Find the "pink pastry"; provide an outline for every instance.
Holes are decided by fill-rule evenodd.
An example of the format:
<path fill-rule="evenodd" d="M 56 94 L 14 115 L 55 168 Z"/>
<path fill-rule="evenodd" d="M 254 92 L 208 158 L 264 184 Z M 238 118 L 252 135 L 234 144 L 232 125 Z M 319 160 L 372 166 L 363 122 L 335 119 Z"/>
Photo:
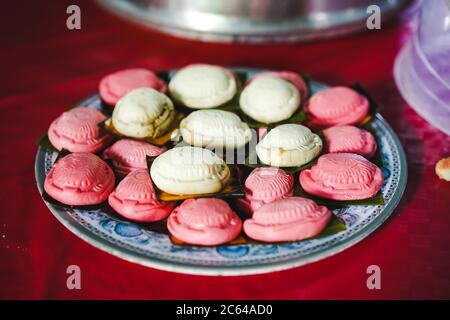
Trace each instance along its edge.
<path fill-rule="evenodd" d="M 368 158 L 374 155 L 377 148 L 377 144 L 373 135 L 367 131 L 351 125 L 345 125 L 343 126 L 337 126 L 328 128 L 322 131 L 326 142 L 325 144 L 327 153 L 355 153 Z"/>
<path fill-rule="evenodd" d="M 98 124 L 106 120 L 106 116 L 96 109 L 84 107 L 78 107 L 65 112 L 51 123 L 48 132 L 48 137 L 53 146 L 58 150 L 66 149 L 71 152 L 85 152 L 94 153 L 103 148 L 112 141 L 112 137 L 105 134 L 100 131 Z"/>
<path fill-rule="evenodd" d="M 254 77 L 250 80 L 250 82 L 255 79 L 262 76 L 272 76 L 277 77 L 290 82 L 296 87 L 300 94 L 301 100 L 306 99 L 309 93 L 308 92 L 308 88 L 306 83 L 302 77 L 298 74 L 294 72 L 290 71 L 268 71 L 270 72 L 265 72 L 259 73 Z"/>
<path fill-rule="evenodd" d="M 135 68 L 133 69 L 126 69 L 112 73 L 106 76 L 100 81 L 99 88 L 99 93 L 102 100 L 108 104 L 114 106 L 120 98 L 135 89 L 143 87 L 149 87 L 161 92 L 167 92 L 167 85 L 162 79 L 158 78 L 154 72 L 143 68 Z"/>
<path fill-rule="evenodd" d="M 111 207 L 119 214 L 131 220 L 142 222 L 152 222 L 162 220 L 169 216 L 175 205 L 175 202 L 159 202 L 156 198 L 156 194 L 147 169 L 137 169 L 128 174 L 118 185 L 114 191 L 110 194 L 108 199 Z"/>
<path fill-rule="evenodd" d="M 167 226 L 171 234 L 177 238 L 187 243 L 195 245 L 218 245 L 226 243 L 236 238 L 239 234 L 242 228 L 242 222 L 237 215 L 224 200 L 213 198 L 186 199 L 181 205 L 174 209 L 168 219 Z"/>
<path fill-rule="evenodd" d="M 88 153 L 72 153 L 58 160 L 51 169 L 45 180 L 44 189 L 49 196 L 62 203 L 69 205 L 92 205 L 99 204 L 105 201 L 114 188 L 115 179 L 113 171 L 104 161 L 94 154 Z"/>
<path fill-rule="evenodd" d="M 331 213 L 325 206 L 319 206 L 312 200 L 299 197 L 291 197 L 284 199 L 278 200 L 264 205 L 255 211 L 251 219 L 247 219 L 244 223 L 244 231 L 250 238 L 265 242 L 278 242 L 295 241 L 313 237 L 319 234 L 327 225 L 331 217 Z"/>
<path fill-rule="evenodd" d="M 330 199 L 339 200 L 356 200 L 370 198 L 377 194 L 381 187 L 383 182 L 383 175 L 380 169 L 362 156 L 356 154 L 346 153 L 331 153 L 320 156 L 316 164 L 311 169 L 303 170 L 300 175 L 300 183 L 303 189 L 307 192 L 314 195 Z"/>
<path fill-rule="evenodd" d="M 332 87 L 318 92 L 312 95 L 308 101 L 305 108 L 310 118 L 311 125 L 332 126 L 337 125 L 356 124 L 362 120 L 368 114 L 369 108 L 369 104 L 368 99 L 351 88 L 345 87 Z"/>
<path fill-rule="evenodd" d="M 294 179 L 292 175 L 287 173 L 283 169 L 268 167 L 255 168 L 245 181 L 245 199 L 239 199 L 235 202 L 241 210 L 248 214 L 250 214 L 264 204 L 288 197 L 293 195 L 293 191 Z"/>
<path fill-rule="evenodd" d="M 256 129 L 257 131 L 257 133 L 258 141 L 262 140 L 263 136 L 264 137 L 268 130 L 268 127 L 260 127 Z"/>
<path fill-rule="evenodd" d="M 156 157 L 168 149 L 164 147 L 158 147 L 145 142 L 128 139 L 121 139 L 103 152 L 103 158 L 105 159 L 112 160 L 113 167 L 116 173 L 121 176 L 124 176 L 134 170 L 142 168 L 147 168 L 146 156 Z"/>

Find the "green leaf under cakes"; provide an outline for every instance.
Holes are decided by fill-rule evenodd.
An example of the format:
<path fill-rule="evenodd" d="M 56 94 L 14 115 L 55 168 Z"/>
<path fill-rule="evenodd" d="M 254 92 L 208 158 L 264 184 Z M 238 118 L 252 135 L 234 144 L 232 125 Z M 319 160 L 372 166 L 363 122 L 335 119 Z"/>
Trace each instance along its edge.
<path fill-rule="evenodd" d="M 240 115 L 244 122 L 248 124 L 250 128 L 262 128 L 267 127 L 271 128 L 284 124 L 301 124 L 306 122 L 307 116 L 306 112 L 304 111 L 303 107 L 300 107 L 290 118 L 274 123 L 266 123 L 260 122 L 251 118 L 248 116 L 238 107 L 239 109 Z"/>
<path fill-rule="evenodd" d="M 328 224 L 325 228 L 320 234 L 312 238 L 319 238 L 327 236 L 333 235 L 346 230 L 346 225 L 344 221 L 340 218 L 333 214 Z"/>
<path fill-rule="evenodd" d="M 251 168 L 270 167 L 272 167 L 271 166 L 261 163 L 257 157 L 255 148 L 254 150 L 253 148 L 245 159 L 244 165 Z M 288 173 L 293 174 L 305 169 L 312 167 L 317 161 L 317 160 L 320 155 L 314 159 L 307 163 L 300 166 L 288 167 L 284 167 L 280 168 Z M 251 159 L 256 159 L 257 163 L 252 163 Z"/>
<path fill-rule="evenodd" d="M 47 150 L 54 151 L 58 151 L 51 143 L 48 137 L 48 133 L 46 131 L 36 142 L 37 145 Z"/>
<path fill-rule="evenodd" d="M 318 204 L 332 207 L 349 206 L 361 206 L 380 205 L 384 205 L 384 200 L 383 195 L 379 191 L 374 197 L 360 200 L 336 200 L 328 199 L 312 195 L 308 193 L 303 189 L 298 181 L 298 177 L 296 177 L 294 185 L 294 196 L 296 196 L 308 198 L 314 201 Z"/>

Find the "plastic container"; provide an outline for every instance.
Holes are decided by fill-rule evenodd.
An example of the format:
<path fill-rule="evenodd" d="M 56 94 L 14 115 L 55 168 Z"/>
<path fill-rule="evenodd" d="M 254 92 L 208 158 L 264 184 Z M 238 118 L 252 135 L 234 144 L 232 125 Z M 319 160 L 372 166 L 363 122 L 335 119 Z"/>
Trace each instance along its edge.
<path fill-rule="evenodd" d="M 417 23 L 417 27 L 411 40 L 400 52 L 396 59 L 394 70 L 395 81 L 402 95 L 409 104 L 413 108 L 425 119 L 437 128 L 450 135 L 450 1 L 440 0 L 423 1 Z"/>

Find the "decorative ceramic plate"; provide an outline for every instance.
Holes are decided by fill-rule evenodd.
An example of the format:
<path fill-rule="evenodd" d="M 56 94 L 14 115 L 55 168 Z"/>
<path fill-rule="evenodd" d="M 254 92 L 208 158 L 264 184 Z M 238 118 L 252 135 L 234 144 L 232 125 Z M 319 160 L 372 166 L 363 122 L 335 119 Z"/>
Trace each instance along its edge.
<path fill-rule="evenodd" d="M 264 273 L 296 267 L 331 256 L 344 250 L 360 241 L 380 226 L 391 214 L 399 202 L 406 186 L 407 174 L 407 166 L 403 149 L 396 135 L 380 114 L 376 114 L 375 118 L 368 126 L 375 133 L 382 160 L 382 168 L 385 178 L 381 191 L 385 201 L 384 205 L 360 206 L 344 206 L 332 211 L 346 223 L 346 230 L 329 236 L 289 243 L 273 244 L 257 244 L 251 243 L 210 247 L 185 246 L 173 244 L 168 235 L 149 230 L 144 225 L 131 222 L 101 210 L 86 210 L 66 208 L 45 202 L 49 209 L 61 223 L 78 236 L 98 248 L 132 262 L 159 269 L 183 273 L 209 275 L 239 275 Z M 38 188 L 42 195 L 45 177 L 55 161 L 57 153 L 39 147 L 35 164 L 35 171 Z M 102 110 L 102 104 L 97 94 L 77 104 Z M 311 86 L 312 94 L 326 87 L 326 85 L 312 81 Z M 251 77 L 257 70 L 252 69 L 235 69 Z M 174 71 L 161 74 L 170 79 Z"/>

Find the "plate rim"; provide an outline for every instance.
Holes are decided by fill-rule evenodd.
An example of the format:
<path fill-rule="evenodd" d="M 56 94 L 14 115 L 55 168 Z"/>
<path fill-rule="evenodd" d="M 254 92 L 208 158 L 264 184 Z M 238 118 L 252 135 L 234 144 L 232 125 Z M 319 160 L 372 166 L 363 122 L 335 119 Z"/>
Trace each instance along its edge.
<path fill-rule="evenodd" d="M 318 261 L 337 254 L 358 243 L 379 228 L 391 215 L 400 202 L 406 187 L 408 177 L 406 155 L 397 135 L 381 114 L 377 113 L 375 117 L 380 120 L 393 139 L 399 154 L 399 183 L 389 202 L 383 210 L 383 214 L 378 215 L 373 221 L 362 228 L 349 237 L 343 242 L 329 247 L 321 251 L 310 253 L 306 255 L 268 264 L 237 266 L 200 265 L 186 264 L 180 262 L 164 260 L 156 257 L 150 257 L 123 247 L 118 246 L 99 236 L 90 231 L 78 222 L 69 214 L 65 211 L 58 210 L 56 206 L 43 200 L 48 208 L 61 224 L 74 234 L 94 247 L 117 257 L 143 266 L 165 271 L 194 275 L 215 276 L 238 276 L 268 273 L 290 269 Z M 36 183 L 42 198 L 45 173 L 39 166 L 44 162 L 45 151 L 42 147 L 38 147 L 34 166 Z M 239 70 L 245 69 L 249 71 L 258 71 L 262 69 L 240 68 L 232 68 Z M 95 95 L 91 95 L 84 100 L 89 99 Z"/>

